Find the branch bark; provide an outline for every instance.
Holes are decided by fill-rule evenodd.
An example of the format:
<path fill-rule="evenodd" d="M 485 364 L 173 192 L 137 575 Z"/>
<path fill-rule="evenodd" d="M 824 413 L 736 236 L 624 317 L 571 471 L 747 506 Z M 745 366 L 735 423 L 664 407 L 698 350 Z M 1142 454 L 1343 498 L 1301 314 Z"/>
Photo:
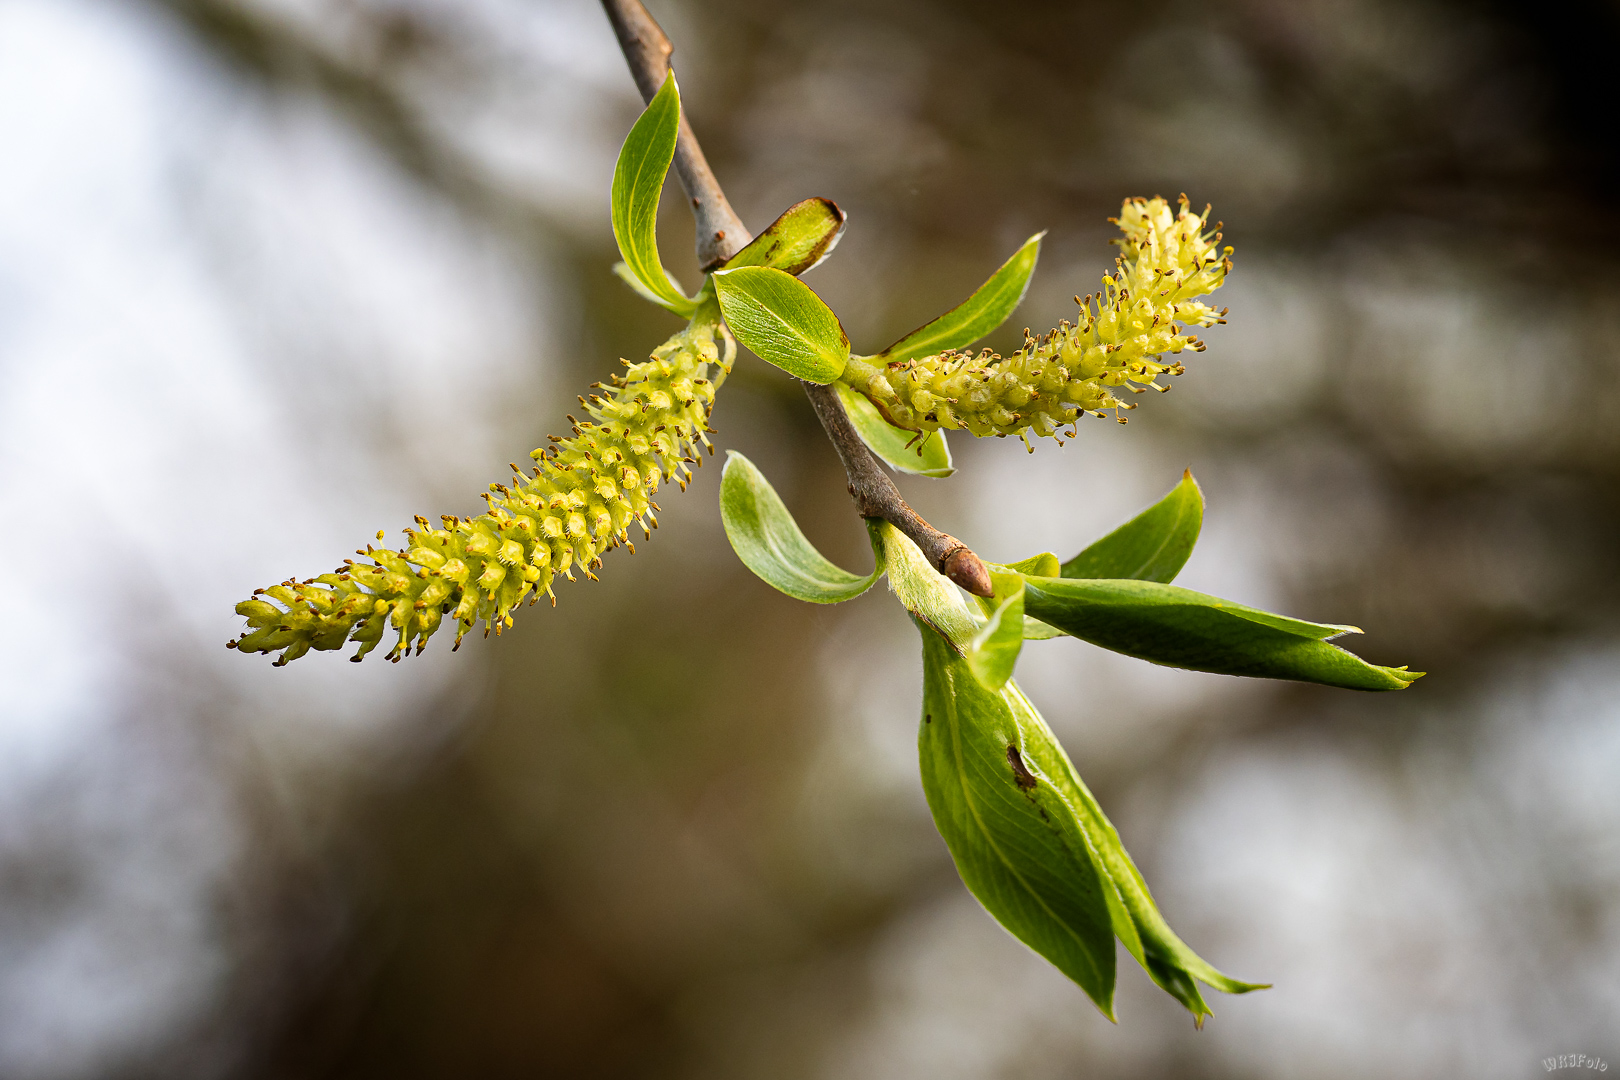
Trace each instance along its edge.
<path fill-rule="evenodd" d="M 858 435 L 833 387 L 806 383 L 805 391 L 844 466 L 848 480 L 848 489 L 859 514 L 866 518 L 881 518 L 891 523 L 914 542 L 929 561 L 949 579 L 974 595 L 988 597 L 993 593 L 990 578 L 984 563 L 961 541 L 932 527 L 905 502 L 894 484 Z"/>
<path fill-rule="evenodd" d="M 849 492 L 861 517 L 887 520 L 912 540 L 939 571 L 972 594 L 987 597 L 993 592 L 988 571 L 979 557 L 960 541 L 933 528 L 909 506 L 855 430 L 833 388 L 805 383 L 805 391 L 846 471 Z M 705 273 L 718 267 L 753 239 L 727 201 L 687 121 L 683 107 L 674 164 L 697 221 L 697 258 Z M 639 0 L 601 0 L 643 100 L 650 101 L 664 81 L 674 47 Z"/>

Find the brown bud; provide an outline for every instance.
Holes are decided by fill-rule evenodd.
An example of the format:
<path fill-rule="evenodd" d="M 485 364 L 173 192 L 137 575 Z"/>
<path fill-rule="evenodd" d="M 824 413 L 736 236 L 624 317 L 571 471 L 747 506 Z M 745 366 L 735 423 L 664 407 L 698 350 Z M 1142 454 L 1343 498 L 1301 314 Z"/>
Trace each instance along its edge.
<path fill-rule="evenodd" d="M 944 576 L 973 595 L 989 598 L 993 593 L 990 576 L 982 561 L 967 546 L 959 544 L 947 552 L 940 564 L 940 570 Z"/>

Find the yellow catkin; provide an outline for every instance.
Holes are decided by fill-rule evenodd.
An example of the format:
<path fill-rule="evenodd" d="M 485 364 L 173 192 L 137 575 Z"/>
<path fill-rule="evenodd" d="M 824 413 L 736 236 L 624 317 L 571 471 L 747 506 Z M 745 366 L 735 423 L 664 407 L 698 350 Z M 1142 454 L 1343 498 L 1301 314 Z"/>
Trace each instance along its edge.
<path fill-rule="evenodd" d="M 555 574 L 573 579 L 576 568 L 590 577 L 605 550 L 629 542 L 628 528 L 638 524 L 647 535 L 656 525 L 652 496 L 663 482 L 674 479 L 684 490 L 690 466 L 710 443 L 708 421 L 718 387 L 730 369 L 736 347 L 710 301 L 689 326 L 627 371 L 584 405 L 589 419 L 576 424 L 572 434 L 535 453 L 533 476 L 515 476 L 511 485 L 491 484 L 487 512 L 465 519 L 445 515 L 441 529 L 418 517 L 401 551 L 366 547 L 367 564 L 349 560 L 332 573 L 262 589 L 235 607 L 249 628 L 229 646 L 248 652 L 280 652 L 279 667 L 311 650 L 335 650 L 352 640 L 361 646 L 351 659 L 359 661 L 391 631 L 396 637 L 388 658 L 396 661 L 415 645 L 417 653 L 446 618 L 458 623 L 457 641 L 482 618 L 487 632 L 511 625 L 511 611 L 524 599 L 550 593 Z"/>
<path fill-rule="evenodd" d="M 909 430 L 964 429 L 975 435 L 1052 435 L 1084 413 L 1120 412 L 1136 406 L 1117 397 L 1114 391 L 1168 390 L 1156 378 L 1183 372 L 1179 362 L 1160 363 L 1162 355 L 1203 350 L 1203 343 L 1183 329 L 1223 323 L 1223 313 L 1197 300 L 1219 288 L 1231 267 L 1231 248 L 1219 249 L 1220 233 L 1207 227 L 1209 210 L 1194 215 L 1183 195 L 1175 212 L 1164 198 L 1126 200 L 1116 222 L 1124 234 L 1115 272 L 1103 279 L 1101 292 L 1083 299 L 1077 325 L 1065 323 L 1039 340 L 1027 335 L 1022 348 L 1005 357 L 989 352 L 954 351 L 885 365 L 852 358 L 842 380 L 872 401 L 892 424 Z"/>

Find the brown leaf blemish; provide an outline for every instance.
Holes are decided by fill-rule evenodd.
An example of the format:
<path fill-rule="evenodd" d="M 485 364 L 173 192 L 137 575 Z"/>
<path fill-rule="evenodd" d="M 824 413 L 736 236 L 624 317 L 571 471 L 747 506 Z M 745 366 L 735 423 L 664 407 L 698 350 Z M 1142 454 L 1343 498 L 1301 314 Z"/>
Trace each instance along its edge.
<path fill-rule="evenodd" d="M 1016 785 L 1022 790 L 1026 791 L 1033 790 L 1038 784 L 1037 779 L 1027 768 L 1016 745 L 1009 745 L 1007 751 L 1007 758 L 1014 771 Z"/>

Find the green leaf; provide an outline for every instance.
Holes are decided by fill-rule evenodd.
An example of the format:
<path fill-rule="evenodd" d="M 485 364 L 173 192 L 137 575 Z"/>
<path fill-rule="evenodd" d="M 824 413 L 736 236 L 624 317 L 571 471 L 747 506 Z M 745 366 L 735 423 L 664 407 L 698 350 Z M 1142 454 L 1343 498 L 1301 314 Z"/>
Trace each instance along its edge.
<path fill-rule="evenodd" d="M 874 542 L 880 552 L 890 584 L 897 598 L 912 615 L 942 635 L 960 650 L 979 632 L 979 622 L 963 602 L 961 591 L 927 561 L 913 542 L 885 520 L 868 523 Z"/>
<path fill-rule="evenodd" d="M 1029 736 L 1025 764 L 1033 772 L 1038 768 L 1070 810 L 1118 898 L 1110 906 L 1116 932 L 1124 946 L 1157 984 L 1178 999 L 1193 1015 L 1198 1026 L 1210 1011 L 1193 979 L 1200 980 L 1224 992 L 1237 994 L 1265 988 L 1270 984 L 1247 984 L 1221 973 L 1182 942 L 1159 911 L 1143 879 L 1115 829 L 1040 716 L 1015 685 L 1010 683 L 1005 693 L 1016 697 L 1038 726 L 1045 739 Z"/>
<path fill-rule="evenodd" d="M 1026 615 L 1023 624 L 1023 634 L 1024 640 L 1047 640 L 1067 636 L 1061 630 Z"/>
<path fill-rule="evenodd" d="M 918 620 L 924 651 L 924 718 L 918 734 L 924 792 L 936 824 L 967 887 L 1003 926 L 1077 982 L 1112 1020 L 1113 940 L 1115 935 L 1156 983 L 1181 1001 L 1199 1023 L 1211 1012 L 1194 979 L 1231 994 L 1266 988 L 1230 978 L 1199 957 L 1169 927 L 1115 830 L 1047 725 L 1014 681 L 993 692 L 976 679 L 948 640 Z"/>
<path fill-rule="evenodd" d="M 1033 576 L 1061 576 L 1059 572 L 1060 567 L 1059 562 L 1054 553 L 1044 552 L 1007 565 L 1007 569 L 1022 574 Z"/>
<path fill-rule="evenodd" d="M 747 266 L 768 266 L 796 276 L 814 267 L 832 251 L 842 234 L 847 215 L 835 203 L 824 198 L 813 198 L 799 202 L 788 209 L 762 233 L 724 264 L 726 270 Z"/>
<path fill-rule="evenodd" d="M 1054 553 L 1046 552 L 1007 565 L 1007 569 L 1024 575 L 1039 576 L 1059 576 L 1060 563 Z M 1066 636 L 1059 630 L 1026 615 L 1023 621 L 1023 640 L 1044 640 Z M 976 597 L 983 607 L 984 601 Z"/>
<path fill-rule="evenodd" d="M 1063 565 L 1059 576 L 1073 578 L 1137 579 L 1165 583 L 1172 581 L 1190 556 L 1200 533 L 1204 504 L 1202 492 L 1188 469 L 1179 484 L 1155 505 L 1093 544 Z"/>
<path fill-rule="evenodd" d="M 993 331 L 1005 321 L 1022 301 L 1037 260 L 1043 232 L 1033 236 L 963 303 L 907 335 L 887 348 L 874 359 L 876 363 L 887 364 L 966 347 Z"/>
<path fill-rule="evenodd" d="M 970 890 L 1003 926 L 1074 979 L 1110 1018 L 1113 977 L 1112 935 L 1118 938 L 1158 984 L 1183 1002 L 1199 1023 L 1209 1012 L 1193 979 L 1236 994 L 1263 987 L 1230 979 L 1199 958 L 1169 929 L 1118 836 L 1042 718 L 1011 679 L 993 692 L 976 677 L 963 653 L 977 629 L 959 594 L 893 526 L 881 521 L 871 528 L 897 596 L 912 614 L 923 639 L 925 686 L 919 745 L 923 785 L 936 824 Z"/>
<path fill-rule="evenodd" d="M 949 641 L 919 619 L 924 659 L 924 702 L 918 743 L 923 787 L 935 823 L 967 888 L 1007 930 L 1074 980 L 1111 1020 L 1115 975 L 1115 911 L 1123 906 L 1107 875 L 1101 871 L 1076 818 L 1053 785 L 1043 764 L 1062 752 L 1041 720 L 1011 682 L 998 692 L 984 687 Z"/>
<path fill-rule="evenodd" d="M 723 471 L 720 496 L 722 517 L 728 540 L 742 562 L 762 580 L 786 594 L 807 602 L 829 604 L 852 599 L 867 590 L 885 570 L 882 554 L 874 544 L 876 564 L 872 573 L 864 577 L 851 574 L 827 560 L 811 545 L 763 474 L 741 453 L 730 451 Z"/>
<path fill-rule="evenodd" d="M 888 423 L 875 406 L 866 397 L 841 382 L 834 386 L 853 425 L 865 443 L 881 460 L 896 470 L 936 478 L 948 477 L 954 473 L 954 467 L 944 432 L 939 429 L 926 434 L 899 428 Z"/>
<path fill-rule="evenodd" d="M 1295 680 L 1363 690 L 1402 690 L 1423 673 L 1368 664 L 1356 656 L 1326 642 L 1329 637 L 1360 630 L 1351 626 L 1311 623 L 1261 611 L 1176 586 L 1149 581 L 1026 577 L 1025 610 L 1038 620 L 1101 647 L 1166 666 L 1234 675 Z"/>
<path fill-rule="evenodd" d="M 636 276 L 627 263 L 620 261 L 613 265 L 613 273 L 633 291 L 644 299 L 660 306 L 665 306 L 665 300 L 654 293 Z"/>
<path fill-rule="evenodd" d="M 679 93 L 673 70 L 631 130 L 620 151 L 612 182 L 611 207 L 613 232 L 626 267 L 644 289 L 637 291 L 677 314 L 690 317 L 697 305 L 684 294 L 662 265 L 657 249 L 656 222 L 662 187 L 675 151 L 680 115 Z"/>
<path fill-rule="evenodd" d="M 1024 579 L 1021 574 L 991 568 L 992 596 L 980 602 L 989 610 L 987 622 L 967 645 L 965 655 L 970 671 L 989 690 L 999 690 L 1011 676 L 1024 639 Z"/>
<path fill-rule="evenodd" d="M 833 381 L 842 373 L 851 352 L 848 339 L 836 316 L 807 285 L 782 270 L 766 267 L 744 267 L 714 273 L 713 278 L 724 318 L 738 340 L 763 359 L 804 380 L 822 385 Z"/>

